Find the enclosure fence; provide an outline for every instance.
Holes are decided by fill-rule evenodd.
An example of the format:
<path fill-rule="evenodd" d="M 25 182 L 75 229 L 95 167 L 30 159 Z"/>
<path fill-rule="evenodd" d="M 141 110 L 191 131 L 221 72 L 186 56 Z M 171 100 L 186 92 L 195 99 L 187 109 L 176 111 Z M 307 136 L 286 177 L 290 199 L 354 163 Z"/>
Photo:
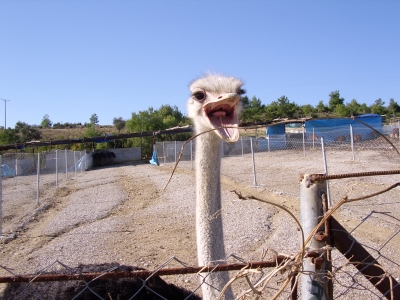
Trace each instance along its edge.
<path fill-rule="evenodd" d="M 3 227 L 4 219 L 6 220 L 12 216 L 15 218 L 20 217 L 34 210 L 41 203 L 41 198 L 46 197 L 46 192 L 50 189 L 58 187 L 60 182 L 73 178 L 83 172 L 86 168 L 85 151 L 57 150 L 38 153 L 5 153 L 0 157 L 2 168 L 2 178 L 0 187 L 1 193 L 0 203 L 2 208 L 0 216 L 0 234 L 3 234 Z M 29 196 L 29 201 L 19 204 L 13 196 L 18 186 L 18 193 L 25 193 Z M 15 187 L 14 189 L 6 188 L 11 186 Z M 5 231 L 12 231 L 9 227 Z"/>
<path fill-rule="evenodd" d="M 10 299 L 58 299 L 62 296 L 68 299 L 197 299 L 206 276 L 214 272 L 230 272 L 230 281 L 227 285 L 232 287 L 238 299 L 345 299 L 400 299 L 400 258 L 398 248 L 400 240 L 400 220 L 396 213 L 399 209 L 400 157 L 396 149 L 400 144 L 398 133 L 395 127 L 384 127 L 382 135 L 369 133 L 369 139 L 362 139 L 363 133 L 349 131 L 349 136 L 344 140 L 325 139 L 310 132 L 301 132 L 283 136 L 243 137 L 235 144 L 221 144 L 222 174 L 251 186 L 279 195 L 283 194 L 300 198 L 300 224 L 296 224 L 292 215 L 294 208 L 283 201 L 278 205 L 260 197 L 233 191 L 240 200 L 255 200 L 268 205 L 273 205 L 282 212 L 282 216 L 296 225 L 283 228 L 274 228 L 275 232 L 259 261 L 249 261 L 233 254 L 227 256 L 224 261 L 214 262 L 209 266 L 190 266 L 171 253 L 171 258 L 150 271 L 120 264 L 88 265 L 78 268 L 69 266 L 61 258 L 34 274 L 16 272 L 12 266 L 0 265 L 0 283 L 12 283 L 7 286 L 5 293 Z M 193 170 L 195 139 L 182 148 L 184 142 L 160 142 L 156 144 L 157 155 L 161 164 L 171 168 L 180 160 L 179 167 Z M 165 283 L 175 281 L 190 290 L 179 291 Z M 294 240 L 282 240 L 282 232 L 290 229 Z M 70 166 L 60 165 L 67 180 Z M 3 179 L 3 185 L 21 176 Z M 51 172 L 53 179 L 47 183 L 55 186 L 55 172 Z M 42 165 L 38 157 L 33 166 Z M 14 158 L 6 164 L 13 166 Z M 238 168 L 231 167 L 239 161 Z M 33 170 L 31 176 L 38 176 Z M 39 168 L 42 175 L 46 172 Z"/>
<path fill-rule="evenodd" d="M 246 154 L 261 153 L 267 153 L 279 150 L 294 151 L 301 153 L 305 158 L 310 150 L 311 156 L 313 150 L 321 150 L 321 141 L 320 137 L 313 133 L 313 128 L 311 131 L 299 130 L 299 132 L 273 135 L 267 135 L 259 137 L 251 137 L 241 136 L 236 143 L 223 143 L 221 153 L 223 157 L 238 156 L 242 156 Z M 354 160 L 355 151 L 365 149 L 388 150 L 393 150 L 393 146 L 388 142 L 395 143 L 397 146 L 400 142 L 399 135 L 399 125 L 382 126 L 382 132 L 375 132 L 366 127 L 359 128 L 355 131 L 350 124 L 346 135 L 343 130 L 325 129 L 324 132 L 325 148 L 343 150 L 349 151 L 350 157 Z M 194 152 L 196 140 L 186 143 L 185 141 L 159 142 L 155 143 L 158 157 L 160 163 L 166 163 L 177 162 L 178 158 L 182 161 L 190 161 L 194 160 Z"/>

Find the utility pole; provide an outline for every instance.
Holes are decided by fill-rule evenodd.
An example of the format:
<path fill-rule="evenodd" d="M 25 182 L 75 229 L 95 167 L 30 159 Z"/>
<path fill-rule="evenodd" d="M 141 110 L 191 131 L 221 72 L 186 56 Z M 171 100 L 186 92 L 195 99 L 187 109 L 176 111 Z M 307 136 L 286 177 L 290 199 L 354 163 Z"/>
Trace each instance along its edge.
<path fill-rule="evenodd" d="M 1 98 L 2 102 L 3 100 L 5 104 L 5 124 L 4 129 L 7 129 L 6 124 L 6 105 L 7 101 L 11 101 L 9 100 L 8 100 Z"/>

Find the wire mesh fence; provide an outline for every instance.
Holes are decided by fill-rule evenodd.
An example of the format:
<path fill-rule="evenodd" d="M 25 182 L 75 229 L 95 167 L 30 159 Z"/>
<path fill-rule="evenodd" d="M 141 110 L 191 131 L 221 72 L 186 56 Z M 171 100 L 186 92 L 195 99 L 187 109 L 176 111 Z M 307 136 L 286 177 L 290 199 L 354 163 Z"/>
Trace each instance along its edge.
<path fill-rule="evenodd" d="M 303 173 L 314 174 L 341 174 L 393 170 L 398 170 L 400 159 L 393 147 L 399 145 L 398 136 L 385 136 L 392 144 L 379 135 L 375 139 L 356 141 L 329 141 L 325 143 L 326 168 L 324 163 L 321 138 L 312 140 L 302 131 L 278 141 L 272 137 L 260 138 L 242 138 L 236 143 L 222 146 L 222 174 L 235 182 L 229 187 L 245 198 L 256 192 L 260 199 L 263 194 L 276 196 L 280 207 L 275 210 L 272 217 L 265 217 L 261 224 L 245 231 L 244 223 L 253 224 L 251 219 L 241 219 L 231 239 L 233 254 L 219 264 L 221 268 L 201 269 L 191 260 L 189 264 L 176 253 L 169 253 L 174 257 L 158 261 L 150 271 L 124 264 L 95 264 L 96 257 L 111 257 L 114 261 L 129 255 L 134 256 L 138 266 L 144 256 L 147 263 L 140 266 L 150 270 L 148 257 L 163 257 L 164 243 L 173 233 L 174 223 L 181 224 L 177 231 L 189 231 L 188 224 L 180 221 L 179 217 L 185 214 L 186 205 L 182 198 L 174 215 L 168 209 L 170 204 L 159 204 L 154 196 L 162 186 L 169 174 L 162 175 L 160 169 L 154 166 L 149 174 L 142 168 L 114 170 L 109 169 L 102 175 L 98 174 L 96 179 L 99 184 L 91 190 L 96 200 L 89 203 L 89 191 L 83 193 L 83 181 L 90 182 L 82 176 L 82 182 L 73 186 L 76 190 L 82 190 L 76 211 L 82 211 L 82 217 L 87 216 L 83 209 L 91 206 L 93 212 L 105 202 L 109 203 L 114 200 L 101 189 L 100 185 L 113 184 L 135 174 L 143 187 L 135 190 L 128 184 L 127 193 L 132 196 L 132 210 L 117 209 L 121 202 L 108 206 L 109 216 L 119 213 L 119 219 L 126 215 L 134 221 L 143 209 L 143 219 L 132 228 L 114 219 L 111 229 L 105 230 L 106 216 L 99 213 L 98 227 L 94 227 L 95 219 L 91 218 L 87 225 L 81 219 L 69 225 L 68 230 L 60 230 L 60 234 L 66 235 L 77 256 L 90 257 L 84 261 L 78 257 L 74 260 L 65 255 L 63 250 L 53 255 L 59 259 L 51 263 L 46 255 L 26 261 L 28 265 L 34 262 L 45 267 L 36 272 L 30 272 L 18 265 L 1 260 L 0 282 L 19 282 L 7 286 L 5 294 L 10 299 L 123 299 L 195 299 L 201 294 L 202 278 L 211 272 L 229 271 L 234 294 L 240 299 L 296 299 L 301 297 L 301 284 L 297 276 L 305 273 L 301 267 L 306 256 L 311 257 L 316 265 L 323 253 L 330 252 L 332 269 L 323 275 L 333 282 L 332 299 L 396 299 L 399 292 L 400 264 L 400 222 L 398 215 L 400 208 L 398 186 L 377 195 L 376 193 L 399 182 L 399 175 L 345 178 L 328 181 L 331 201 L 330 209 L 341 202 L 334 215 L 338 223 L 327 231 L 331 239 L 322 250 L 316 251 L 308 246 L 302 249 L 299 228 L 284 208 L 298 217 L 299 175 Z M 178 159 L 182 143 L 178 142 L 156 144 L 159 162 L 170 170 Z M 179 166 L 189 172 L 193 167 L 195 140 L 186 144 Z M 113 247 L 121 252 L 102 254 L 104 243 L 111 239 L 110 235 L 119 236 L 117 244 L 112 238 Z M 178 181 L 172 189 L 184 189 L 184 195 L 194 186 L 188 181 Z M 162 294 L 170 289 L 170 281 L 186 289 L 178 294 Z M 243 248 L 250 230 L 261 233 L 250 241 L 250 247 Z M 152 201 L 146 202 L 140 197 L 145 188 L 155 190 L 149 194 Z M 258 261 L 248 254 L 262 248 L 262 255 Z M 383 272 L 366 275 L 365 269 L 376 267 Z M 131 246 L 119 248 L 118 244 L 127 239 L 131 239 Z M 161 241 L 151 234 L 158 231 L 164 232 Z M 360 201 L 340 202 L 343 198 L 360 198 Z M 147 207 L 160 205 L 159 211 L 146 211 Z M 361 249 L 365 250 L 367 258 L 358 260 Z M 146 185 L 147 176 L 156 178 L 152 184 Z M 90 240 L 92 247 L 82 246 L 83 240 Z M 15 252 L 23 252 L 21 244 L 16 244 Z M 77 268 L 75 262 L 88 262 L 92 262 Z M 184 239 L 179 248 L 187 247 L 188 242 Z M 226 209 L 238 204 L 233 199 Z M 254 210 L 263 210 L 260 203 Z M 178 174 L 178 180 L 184 180 L 182 174 Z M 65 249 L 61 247 L 48 246 L 53 249 Z M 150 223 L 154 216 L 156 223 Z M 151 238 L 156 246 L 152 248 Z M 228 190 L 223 193 L 235 194 Z M 253 217 L 259 216 L 253 211 Z M 266 264 L 257 265 L 259 261 Z M 76 235 L 79 241 L 73 240 Z"/>
<path fill-rule="evenodd" d="M 321 137 L 323 137 L 325 147 L 332 149 L 346 150 L 352 153 L 359 150 L 370 149 L 386 150 L 390 151 L 394 150 L 394 142 L 397 146 L 400 142 L 399 135 L 399 127 L 395 125 L 382 126 L 382 131 L 376 131 L 364 126 L 355 129 L 351 126 L 346 126 L 347 130 L 330 128 L 323 131 L 323 135 L 315 135 L 312 127 L 310 132 L 306 132 L 303 128 L 283 134 L 278 134 L 248 137 L 242 136 L 238 142 L 230 144 L 223 143 L 221 151 L 223 157 L 238 156 L 254 153 L 265 153 L 282 150 L 299 152 L 306 156 L 308 151 L 317 150 L 321 150 Z M 179 157 L 181 161 L 194 160 L 194 152 L 196 139 L 186 144 L 184 141 L 160 142 L 156 143 L 157 154 L 161 163 L 167 163 L 176 162 Z"/>
<path fill-rule="evenodd" d="M 39 153 L 7 153 L 1 156 L 2 164 L 2 196 L 1 200 L 2 206 L 2 222 L 0 222 L 0 233 L 13 231 L 14 229 L 8 228 L 8 224 L 14 224 L 13 218 L 22 219 L 24 216 L 35 210 L 42 200 L 49 196 L 49 191 L 52 192 L 58 187 L 59 182 L 73 178 L 85 170 L 85 153 L 82 151 L 58 150 Z"/>

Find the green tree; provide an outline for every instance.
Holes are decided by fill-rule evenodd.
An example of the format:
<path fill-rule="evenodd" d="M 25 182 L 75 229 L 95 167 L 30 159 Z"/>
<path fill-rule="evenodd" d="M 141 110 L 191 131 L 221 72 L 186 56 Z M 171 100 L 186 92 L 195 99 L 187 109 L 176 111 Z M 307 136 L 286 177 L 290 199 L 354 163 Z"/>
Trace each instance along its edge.
<path fill-rule="evenodd" d="M 140 111 L 137 113 L 132 113 L 132 117 L 126 121 L 125 129 L 129 132 L 148 132 L 166 129 L 173 127 L 186 125 L 190 123 L 188 119 L 183 116 L 176 106 L 164 105 L 157 110 L 151 107 L 146 111 Z M 151 155 L 153 146 L 153 137 L 148 138 L 130 139 L 127 142 L 128 146 L 136 147 L 141 146 L 142 148 L 142 153 L 146 156 Z M 177 135 L 168 137 L 176 140 L 187 139 L 187 135 L 183 136 Z"/>
<path fill-rule="evenodd" d="M 362 103 L 359 108 L 359 113 L 362 114 L 366 114 L 371 113 L 371 109 L 370 108 L 366 103 Z"/>
<path fill-rule="evenodd" d="M 98 136 L 102 135 L 101 134 L 100 132 L 97 132 L 94 124 L 88 124 L 90 125 L 86 127 L 85 133 L 85 137 L 90 137 L 90 138 Z"/>
<path fill-rule="evenodd" d="M 344 103 L 344 98 L 341 98 L 338 90 L 334 91 L 329 94 L 330 99 L 329 100 L 329 109 L 332 113 L 335 110 L 337 105 L 343 105 Z"/>
<path fill-rule="evenodd" d="M 97 114 L 92 114 L 90 118 L 90 122 L 91 123 L 87 124 L 85 132 L 85 137 L 91 137 L 100 136 L 101 134 L 101 133 L 96 131 L 96 127 L 95 125 L 99 122 Z"/>
<path fill-rule="evenodd" d="M 374 104 L 370 107 L 373 114 L 378 114 L 383 115 L 387 113 L 387 110 L 384 105 L 386 103 L 380 98 L 376 100 L 375 100 Z"/>
<path fill-rule="evenodd" d="M 39 131 L 31 126 L 24 122 L 17 122 L 14 129 L 18 136 L 18 141 L 16 142 L 26 142 L 34 140 L 39 140 L 41 139 L 41 135 Z"/>
<path fill-rule="evenodd" d="M 2 128 L 1 130 L 0 128 L 0 144 L 4 145 L 7 144 L 13 144 L 19 142 L 19 137 L 15 129 L 8 128 L 6 129 Z"/>
<path fill-rule="evenodd" d="M 357 101 L 356 99 L 352 99 L 352 101 L 351 102 L 346 104 L 346 108 L 347 110 L 350 114 L 350 116 L 354 116 L 359 114 L 360 109 L 360 105 Z"/>
<path fill-rule="evenodd" d="M 400 112 L 400 107 L 398 103 L 397 103 L 392 97 L 389 102 L 389 104 L 387 108 L 388 112 L 389 113 L 393 115 L 394 117 L 396 114 L 396 113 Z"/>
<path fill-rule="evenodd" d="M 99 121 L 98 117 L 96 113 L 95 113 L 91 115 L 90 119 L 90 123 L 93 124 L 98 124 L 99 122 Z"/>
<path fill-rule="evenodd" d="M 329 111 L 329 107 L 324 104 L 322 100 L 321 99 L 316 107 L 317 112 L 321 114 L 322 113 L 330 112 Z"/>
<path fill-rule="evenodd" d="M 125 126 L 126 122 L 122 117 L 117 117 L 119 118 L 114 118 L 113 121 L 113 125 L 115 126 L 119 133 Z"/>
<path fill-rule="evenodd" d="M 298 105 L 294 103 L 289 101 L 289 99 L 285 96 L 281 96 L 281 97 L 276 100 L 278 101 L 274 101 L 267 107 L 267 111 L 269 111 L 269 117 L 270 115 L 273 119 L 278 118 L 293 118 L 298 111 L 299 111 L 299 107 Z"/>
<path fill-rule="evenodd" d="M 333 109 L 333 113 L 335 116 L 342 117 L 348 117 L 350 116 L 350 112 L 349 112 L 344 104 L 337 104 L 334 110 Z"/>
<path fill-rule="evenodd" d="M 242 98 L 242 104 L 243 108 L 242 112 L 240 116 L 240 122 L 243 123 L 253 123 L 253 124 L 264 120 L 265 118 L 265 107 L 262 103 L 260 99 L 255 96 L 253 96 L 251 100 L 246 96 L 245 96 L 243 97 Z"/>
<path fill-rule="evenodd" d="M 48 114 L 46 114 L 45 116 L 44 114 L 41 124 L 42 127 L 51 127 L 52 125 L 52 121 L 50 119 Z"/>
<path fill-rule="evenodd" d="M 312 117 L 315 110 L 316 110 L 312 105 L 308 104 L 304 105 L 303 104 L 300 108 L 301 112 L 304 117 Z"/>
<path fill-rule="evenodd" d="M 158 109 L 155 112 L 162 121 L 163 125 L 162 124 L 163 129 L 166 129 L 178 126 L 182 126 L 188 124 L 188 121 L 180 111 L 179 111 L 177 106 L 163 105 Z"/>

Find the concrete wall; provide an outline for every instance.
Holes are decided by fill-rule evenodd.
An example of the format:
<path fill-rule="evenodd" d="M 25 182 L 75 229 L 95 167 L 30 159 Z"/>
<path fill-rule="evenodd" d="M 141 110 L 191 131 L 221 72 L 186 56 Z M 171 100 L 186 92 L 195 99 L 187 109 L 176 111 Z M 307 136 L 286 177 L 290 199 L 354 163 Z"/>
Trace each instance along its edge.
<path fill-rule="evenodd" d="M 135 148 L 122 148 L 110 149 L 109 151 L 114 153 L 115 154 L 114 163 L 121 163 L 128 162 L 137 161 L 141 160 L 141 150 L 140 146 Z"/>

